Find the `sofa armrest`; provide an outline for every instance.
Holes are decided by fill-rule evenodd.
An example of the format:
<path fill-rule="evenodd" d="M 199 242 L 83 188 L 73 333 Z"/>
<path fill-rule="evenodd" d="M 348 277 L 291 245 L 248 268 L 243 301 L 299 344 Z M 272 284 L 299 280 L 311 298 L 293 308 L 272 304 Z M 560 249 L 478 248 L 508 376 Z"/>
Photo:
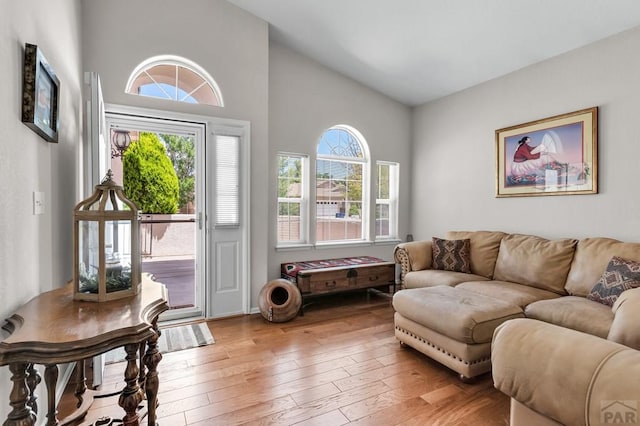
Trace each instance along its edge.
<path fill-rule="evenodd" d="M 422 240 L 403 243 L 396 246 L 394 250 L 394 258 L 396 263 L 401 265 L 401 279 L 403 283 L 406 273 L 413 271 L 430 269 L 432 260 L 432 255 L 431 240 Z"/>
<path fill-rule="evenodd" d="M 638 326 L 640 323 L 640 288 L 634 288 L 623 292 L 617 299 L 612 308 L 614 314 L 614 318 L 607 339 L 630 347 L 640 351 L 640 329 Z"/>
<path fill-rule="evenodd" d="M 492 353 L 492 364 L 494 384 L 497 389 L 533 410 L 562 424 L 600 424 L 601 415 L 614 414 L 621 408 L 610 404 L 640 400 L 640 382 L 635 378 L 640 377 L 640 352 L 608 340 L 554 325 L 530 319 L 515 319 L 506 322 L 497 328 L 493 336 Z"/>

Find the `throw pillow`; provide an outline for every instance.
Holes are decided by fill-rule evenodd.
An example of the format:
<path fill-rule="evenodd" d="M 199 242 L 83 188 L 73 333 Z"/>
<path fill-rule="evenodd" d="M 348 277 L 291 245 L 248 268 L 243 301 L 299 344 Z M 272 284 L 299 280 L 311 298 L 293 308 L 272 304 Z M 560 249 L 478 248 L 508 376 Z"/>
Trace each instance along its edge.
<path fill-rule="evenodd" d="M 471 273 L 470 260 L 470 239 L 452 240 L 448 240 L 432 237 L 432 269 L 451 271 L 458 272 Z"/>
<path fill-rule="evenodd" d="M 623 291 L 640 286 L 640 262 L 626 260 L 614 255 L 610 261 L 606 269 L 587 297 L 590 300 L 598 302 L 608 306 L 612 306 Z"/>

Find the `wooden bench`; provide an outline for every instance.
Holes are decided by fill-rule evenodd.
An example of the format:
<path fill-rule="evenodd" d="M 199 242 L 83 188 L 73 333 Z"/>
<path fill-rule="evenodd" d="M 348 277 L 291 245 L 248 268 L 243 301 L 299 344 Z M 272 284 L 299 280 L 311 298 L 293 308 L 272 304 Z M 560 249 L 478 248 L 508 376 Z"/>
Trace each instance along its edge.
<path fill-rule="evenodd" d="M 286 263 L 281 264 L 281 276 L 297 285 L 303 298 L 303 307 L 305 298 L 318 295 L 331 294 L 359 289 L 378 288 L 389 292 L 392 285 L 395 293 L 395 262 L 388 262 L 378 258 L 366 256 L 361 257 L 355 257 Z"/>

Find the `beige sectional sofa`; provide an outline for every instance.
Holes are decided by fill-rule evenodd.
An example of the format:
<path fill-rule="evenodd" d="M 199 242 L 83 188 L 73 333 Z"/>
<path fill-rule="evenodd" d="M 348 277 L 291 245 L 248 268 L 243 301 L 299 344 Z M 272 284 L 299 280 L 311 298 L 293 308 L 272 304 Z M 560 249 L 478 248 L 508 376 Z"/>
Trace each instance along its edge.
<path fill-rule="evenodd" d="M 516 318 L 530 318 L 613 341 L 640 350 L 640 298 L 617 304 L 613 308 L 591 300 L 586 297 L 604 272 L 613 256 L 640 262 L 640 244 L 623 242 L 608 238 L 564 239 L 550 240 L 534 236 L 490 231 L 450 232 L 444 238 L 448 240 L 470 239 L 470 273 L 432 269 L 432 240 L 408 242 L 398 245 L 394 253 L 395 259 L 401 266 L 402 289 L 394 295 L 395 321 L 395 334 L 401 343 L 411 346 L 458 372 L 463 378 L 476 376 L 491 370 L 491 338 L 494 329 L 506 321 Z M 625 294 L 635 292 L 640 295 L 639 290 L 626 290 Z"/>
<path fill-rule="evenodd" d="M 640 424 L 640 351 L 602 338 L 544 322 L 530 319 L 518 319 L 504 323 L 497 328 L 493 340 L 492 358 L 494 383 L 496 388 L 511 397 L 510 425 L 514 426 Z M 625 300 L 625 304 L 635 303 L 636 313 L 640 302 L 640 288 L 624 292 L 633 294 L 637 301 Z"/>

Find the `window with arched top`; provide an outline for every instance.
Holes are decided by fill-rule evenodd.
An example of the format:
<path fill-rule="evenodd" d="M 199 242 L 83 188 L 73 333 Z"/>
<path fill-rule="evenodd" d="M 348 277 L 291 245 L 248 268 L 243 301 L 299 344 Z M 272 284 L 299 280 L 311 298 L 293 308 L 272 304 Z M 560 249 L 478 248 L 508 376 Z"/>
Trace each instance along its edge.
<path fill-rule="evenodd" d="M 373 169 L 368 143 L 359 131 L 347 125 L 336 125 L 323 132 L 316 145 L 316 165 L 315 177 L 311 173 L 308 166 L 310 155 L 301 153 L 279 152 L 277 156 L 277 193 L 277 243 L 279 248 L 288 249 L 295 246 L 360 244 L 364 241 L 370 241 L 370 234 L 375 241 L 397 241 L 398 227 L 399 163 L 377 160 Z M 313 191 L 308 190 L 315 186 L 315 216 L 313 205 Z"/>
<path fill-rule="evenodd" d="M 316 156 L 316 242 L 366 240 L 368 236 L 368 207 L 369 157 L 367 144 L 363 136 L 355 129 L 349 126 L 337 125 L 325 131 L 318 142 Z"/>
<path fill-rule="evenodd" d="M 224 107 L 222 95 L 214 79 L 201 67 L 192 61 L 176 56 L 164 55 L 150 58 L 144 61 L 135 68 L 128 81 L 125 92 L 130 94 L 153 97 L 182 102 L 203 104 Z"/>

